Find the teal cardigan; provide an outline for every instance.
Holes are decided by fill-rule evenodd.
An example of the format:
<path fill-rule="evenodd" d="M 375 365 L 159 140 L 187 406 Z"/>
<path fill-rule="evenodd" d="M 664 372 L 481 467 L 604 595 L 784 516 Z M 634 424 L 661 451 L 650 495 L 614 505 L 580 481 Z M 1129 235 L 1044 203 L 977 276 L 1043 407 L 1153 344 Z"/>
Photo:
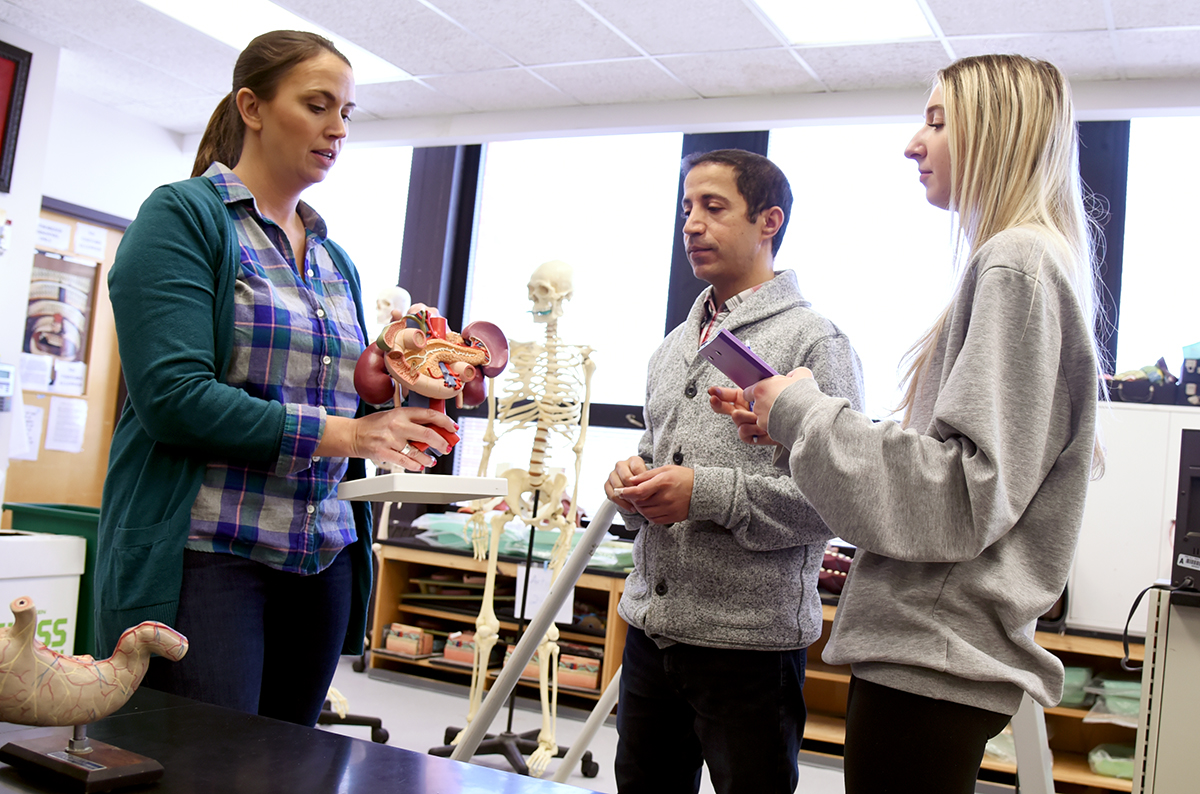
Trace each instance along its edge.
<path fill-rule="evenodd" d="M 158 188 L 145 202 L 122 239 L 108 279 L 128 397 L 114 434 L 100 511 L 95 578 L 97 651 L 108 657 L 122 631 L 147 619 L 172 624 L 176 618 L 192 506 L 210 460 L 229 459 L 270 470 L 278 457 L 286 412 L 281 403 L 262 400 L 222 383 L 233 353 L 234 287 L 240 268 L 240 250 L 234 222 L 212 182 L 201 176 Z M 370 508 L 366 502 L 354 502 L 353 511 L 358 540 L 342 552 L 353 555 L 354 584 L 350 621 L 342 653 L 361 653 L 372 581 Z M 325 246 L 349 286 L 366 339 L 359 278 L 344 250 L 327 239 Z M 346 479 L 365 477 L 365 462 L 351 457 Z M 362 402 L 359 416 L 369 408 Z"/>

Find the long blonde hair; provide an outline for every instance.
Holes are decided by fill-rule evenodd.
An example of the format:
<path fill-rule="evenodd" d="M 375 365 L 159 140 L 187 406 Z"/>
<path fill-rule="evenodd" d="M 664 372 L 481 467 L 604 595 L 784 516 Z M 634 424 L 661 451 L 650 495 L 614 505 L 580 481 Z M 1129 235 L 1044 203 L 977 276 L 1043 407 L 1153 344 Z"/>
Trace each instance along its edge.
<path fill-rule="evenodd" d="M 1016 227 L 1032 227 L 1042 231 L 1059 252 L 1058 261 L 1087 321 L 1093 349 L 1098 350 L 1095 331 L 1099 300 L 1093 255 L 1093 225 L 1085 212 L 1078 160 L 1078 139 L 1069 83 L 1059 69 L 1047 62 L 1016 55 L 985 55 L 960 59 L 938 72 L 950 147 L 951 181 L 950 209 L 955 219 L 960 283 L 967 276 L 963 252 L 973 252 L 1001 231 Z M 938 318 L 906 354 L 905 394 L 901 405 L 906 425 L 910 419 L 921 379 L 928 368 L 952 305 L 948 303 Z M 1097 474 L 1103 469 L 1103 448 L 1097 438 L 1093 456 L 1093 472 Z"/>

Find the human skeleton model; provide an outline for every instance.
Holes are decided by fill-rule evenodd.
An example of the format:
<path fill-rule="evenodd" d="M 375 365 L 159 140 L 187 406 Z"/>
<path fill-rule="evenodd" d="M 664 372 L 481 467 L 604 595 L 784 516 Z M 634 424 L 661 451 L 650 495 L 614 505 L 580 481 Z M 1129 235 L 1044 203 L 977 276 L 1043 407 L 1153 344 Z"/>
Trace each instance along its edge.
<path fill-rule="evenodd" d="M 147 621 L 125 631 L 118 640 L 113 654 L 109 659 L 98 661 L 87 655 L 69 656 L 51 650 L 35 638 L 36 609 L 32 598 L 22 596 L 9 604 L 15 620 L 11 627 L 0 629 L 0 722 L 42 726 L 84 725 L 107 716 L 123 706 L 143 680 L 152 652 L 176 662 L 186 654 L 189 643 L 185 637 L 162 623 Z"/>
<path fill-rule="evenodd" d="M 516 517 L 532 529 L 558 528 L 560 532 L 549 563 L 553 582 L 569 554 L 576 523 L 578 485 L 590 403 L 590 382 L 594 367 L 590 347 L 561 344 L 558 338 L 557 321 L 563 314 L 563 302 L 572 296 L 572 270 L 564 262 L 552 261 L 537 267 L 527 287 L 535 322 L 546 324 L 544 343 L 515 343 L 510 350 L 510 373 L 502 395 L 497 400 L 494 377 L 489 382 L 489 414 L 479 475 L 486 477 L 491 453 L 499 438 L 517 429 L 536 428 L 528 470 L 511 469 L 500 474 L 508 481 L 505 512 L 493 516 L 489 531 L 483 513 L 497 506 L 500 500 L 475 502 L 468 524 L 476 559 L 487 559 L 484 600 L 477 618 L 468 725 L 477 713 L 485 689 L 488 659 L 498 639 L 499 625 L 493 602 L 499 540 L 505 525 Z M 557 752 L 556 737 L 558 630 L 553 624 L 538 647 L 539 685 L 543 717 L 537 748 L 528 761 L 531 776 L 540 776 Z M 571 439 L 578 433 L 573 449 L 575 465 L 575 483 L 567 512 L 563 511 L 566 476 L 560 473 L 548 477 L 545 472 L 546 447 L 553 432 Z M 551 672 L 553 676 L 553 695 L 549 694 Z M 498 422 L 503 427 L 499 435 L 495 431 Z"/>

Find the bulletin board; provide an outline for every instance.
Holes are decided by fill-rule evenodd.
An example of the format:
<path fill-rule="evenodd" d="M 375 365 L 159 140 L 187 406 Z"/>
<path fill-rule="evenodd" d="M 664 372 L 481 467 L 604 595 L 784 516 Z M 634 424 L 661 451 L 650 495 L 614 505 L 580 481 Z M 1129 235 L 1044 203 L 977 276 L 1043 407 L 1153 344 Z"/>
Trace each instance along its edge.
<path fill-rule="evenodd" d="M 40 367 L 50 366 L 49 384 L 36 378 L 22 378 L 23 422 L 14 417 L 13 434 L 25 429 L 29 448 L 26 456 L 10 458 L 3 501 L 21 503 L 55 503 L 99 507 L 107 467 L 109 447 L 115 425 L 121 379 L 115 327 L 107 287 L 107 275 L 124 230 L 120 228 L 84 220 L 42 208 L 26 329 L 26 355 Z M 30 346 L 42 345 L 36 354 L 29 354 Z"/>

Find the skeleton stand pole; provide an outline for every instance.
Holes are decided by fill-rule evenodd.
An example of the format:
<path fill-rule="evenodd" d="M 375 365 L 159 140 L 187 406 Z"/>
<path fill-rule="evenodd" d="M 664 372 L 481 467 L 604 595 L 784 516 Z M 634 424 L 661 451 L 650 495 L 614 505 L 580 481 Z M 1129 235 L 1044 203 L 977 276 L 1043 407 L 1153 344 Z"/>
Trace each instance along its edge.
<path fill-rule="evenodd" d="M 600 726 L 611 713 L 618 699 L 621 669 L 619 666 L 586 722 L 581 732 L 572 744 L 570 749 L 564 756 L 552 778 L 552 782 L 565 783 L 574 765 L 578 762 Z"/>
<path fill-rule="evenodd" d="M 487 693 L 475 717 L 450 756 L 454 760 L 469 761 L 484 738 L 487 728 L 495 718 L 505 699 L 509 696 L 551 624 L 557 612 L 574 586 L 611 524 L 617 509 L 611 501 L 605 501 L 601 506 L 547 594 L 546 600 L 531 621 L 497 679 Z"/>

